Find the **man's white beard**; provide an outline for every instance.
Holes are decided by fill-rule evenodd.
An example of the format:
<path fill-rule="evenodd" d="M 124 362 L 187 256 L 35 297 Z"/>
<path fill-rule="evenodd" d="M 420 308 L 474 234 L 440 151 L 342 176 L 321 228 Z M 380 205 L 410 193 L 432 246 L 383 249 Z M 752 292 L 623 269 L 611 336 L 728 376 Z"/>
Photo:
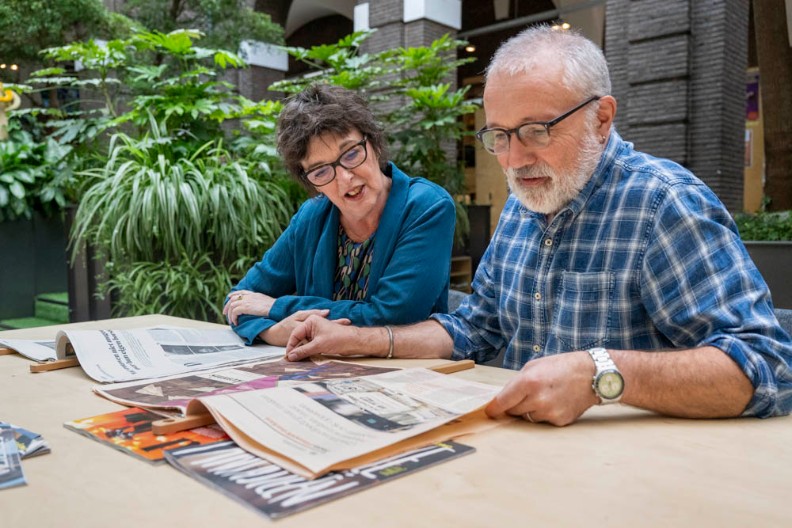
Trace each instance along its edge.
<path fill-rule="evenodd" d="M 597 166 L 602 155 L 603 147 L 597 140 L 596 134 L 590 133 L 585 136 L 577 156 L 575 166 L 569 172 L 557 172 L 544 163 L 516 168 L 509 168 L 504 171 L 510 188 L 517 198 L 527 209 L 542 214 L 548 215 L 557 213 L 575 198 L 586 185 Z M 537 178 L 545 176 L 549 180 L 537 188 L 525 188 L 518 183 L 518 178 Z"/>

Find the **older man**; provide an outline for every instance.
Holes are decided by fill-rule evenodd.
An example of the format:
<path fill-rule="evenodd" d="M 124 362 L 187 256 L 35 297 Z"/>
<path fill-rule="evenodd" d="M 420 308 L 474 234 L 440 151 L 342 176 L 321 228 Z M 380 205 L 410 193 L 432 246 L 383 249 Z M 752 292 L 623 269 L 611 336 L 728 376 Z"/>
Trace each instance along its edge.
<path fill-rule="evenodd" d="M 354 328 L 313 317 L 291 335 L 286 356 L 293 361 L 319 353 L 415 358 L 435 357 L 486 361 L 505 348 L 504 366 L 522 370 L 487 407 L 491 416 L 510 414 L 560 425 L 572 423 L 592 405 L 617 402 L 682 417 L 772 416 L 790 413 L 792 406 L 792 343 L 775 319 L 768 289 L 746 252 L 728 212 L 707 186 L 680 165 L 635 151 L 613 128 L 616 105 L 604 56 L 594 44 L 579 35 L 541 27 L 529 29 L 502 45 L 488 69 L 484 100 L 487 122 L 477 136 L 502 166 L 512 192 L 474 279 L 473 292 L 456 312 L 408 327 Z"/>

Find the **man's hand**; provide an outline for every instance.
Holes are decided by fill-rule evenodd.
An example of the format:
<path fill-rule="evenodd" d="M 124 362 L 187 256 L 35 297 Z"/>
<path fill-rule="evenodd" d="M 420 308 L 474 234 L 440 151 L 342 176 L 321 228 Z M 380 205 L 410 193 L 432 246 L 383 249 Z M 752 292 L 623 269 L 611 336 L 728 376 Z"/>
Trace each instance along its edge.
<path fill-rule="evenodd" d="M 353 342 L 361 331 L 372 331 L 376 329 L 362 329 L 333 321 L 316 315 L 311 315 L 293 330 L 286 345 L 286 359 L 290 361 L 300 361 L 308 357 L 319 354 L 334 355 L 358 355 Z M 384 333 L 384 329 L 379 329 Z"/>
<path fill-rule="evenodd" d="M 253 315 L 267 317 L 276 299 L 263 293 L 254 292 L 247 290 L 232 291 L 228 296 L 230 301 L 223 307 L 223 313 L 232 325 L 237 326 L 239 316 L 244 315 Z"/>
<path fill-rule="evenodd" d="M 490 417 L 496 418 L 506 414 L 523 417 L 527 420 L 535 422 L 547 422 L 560 427 L 573 423 L 590 407 L 597 404 L 598 400 L 592 388 L 592 381 L 596 368 L 587 352 L 583 351 L 549 356 L 530 361 L 524 365 L 516 378 L 512 379 L 490 403 L 485 410 Z"/>
<path fill-rule="evenodd" d="M 298 311 L 269 328 L 258 335 L 268 344 L 279 346 L 285 346 L 287 343 L 292 332 L 303 322 L 312 315 L 326 319 L 329 314 L 329 309 L 313 309 L 309 310 Z M 334 323 L 347 325 L 351 323 L 349 319 L 341 319 L 333 320 Z"/>

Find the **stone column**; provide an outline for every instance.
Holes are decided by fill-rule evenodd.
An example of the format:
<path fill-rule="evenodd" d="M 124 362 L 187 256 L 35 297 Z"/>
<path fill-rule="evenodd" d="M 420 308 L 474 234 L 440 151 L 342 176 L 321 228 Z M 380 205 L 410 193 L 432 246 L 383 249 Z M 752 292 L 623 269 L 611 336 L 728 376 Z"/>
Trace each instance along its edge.
<path fill-rule="evenodd" d="M 607 0 L 605 53 L 611 69 L 614 96 L 618 99 L 617 131 L 627 140 L 635 143 L 636 148 L 657 156 L 669 158 L 689 168 L 713 189 L 731 211 L 741 210 L 743 181 L 745 67 L 747 62 L 748 3 L 740 0 Z"/>

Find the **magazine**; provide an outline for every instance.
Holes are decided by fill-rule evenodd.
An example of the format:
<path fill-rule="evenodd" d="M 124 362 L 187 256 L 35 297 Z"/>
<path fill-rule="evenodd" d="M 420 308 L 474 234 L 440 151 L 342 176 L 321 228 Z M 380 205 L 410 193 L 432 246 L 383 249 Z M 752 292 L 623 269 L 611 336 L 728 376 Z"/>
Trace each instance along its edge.
<path fill-rule="evenodd" d="M 119 411 L 70 421 L 63 424 L 66 428 L 140 459 L 155 464 L 164 462 L 164 454 L 170 449 L 211 444 L 228 440 L 228 436 L 216 425 L 207 426 L 165 435 L 154 435 L 151 430 L 153 422 L 163 417 L 159 415 L 139 408 L 129 408 Z"/>
<path fill-rule="evenodd" d="M 239 365 L 157 379 L 93 386 L 94 392 L 116 403 L 147 409 L 162 413 L 173 413 L 183 416 L 208 412 L 197 398 L 210 395 L 282 386 L 307 381 L 327 379 L 344 379 L 393 371 L 398 369 L 334 361 L 315 362 L 311 360 L 292 362 L 281 359 L 251 364 Z"/>
<path fill-rule="evenodd" d="M 426 369 L 413 368 L 365 377 L 308 382 L 292 386 L 215 395 L 199 398 L 217 422 L 239 446 L 290 471 L 312 479 L 334 470 L 346 469 L 362 465 L 419 447 L 493 427 L 502 422 L 488 419 L 482 409 L 501 388 L 441 374 Z"/>
<path fill-rule="evenodd" d="M 8 429 L 13 431 L 15 440 L 17 444 L 18 451 L 22 459 L 29 458 L 40 455 L 50 453 L 50 447 L 40 434 L 32 432 L 24 428 L 16 426 L 12 424 L 0 421 L 0 431 Z"/>
<path fill-rule="evenodd" d="M 62 330 L 56 335 L 55 357 L 60 360 L 76 356 L 87 375 L 99 382 L 119 382 L 162 377 L 228 365 L 284 356 L 285 348 L 261 344 L 248 347 L 231 329 L 200 329 L 169 326 L 125 330 Z M 27 347 L 20 347 L 16 349 L 25 356 Z"/>
<path fill-rule="evenodd" d="M 284 517 L 377 485 L 474 452 L 474 448 L 454 442 L 441 443 L 415 450 L 371 464 L 340 472 L 331 473 L 314 480 L 307 480 L 243 450 L 231 442 L 221 442 L 210 445 L 175 449 L 165 453 L 166 460 L 177 469 L 272 519 Z"/>
<path fill-rule="evenodd" d="M 20 454 L 17 445 L 14 432 L 10 428 L 0 430 L 0 489 L 3 489 L 27 484 L 22 470 Z"/>

